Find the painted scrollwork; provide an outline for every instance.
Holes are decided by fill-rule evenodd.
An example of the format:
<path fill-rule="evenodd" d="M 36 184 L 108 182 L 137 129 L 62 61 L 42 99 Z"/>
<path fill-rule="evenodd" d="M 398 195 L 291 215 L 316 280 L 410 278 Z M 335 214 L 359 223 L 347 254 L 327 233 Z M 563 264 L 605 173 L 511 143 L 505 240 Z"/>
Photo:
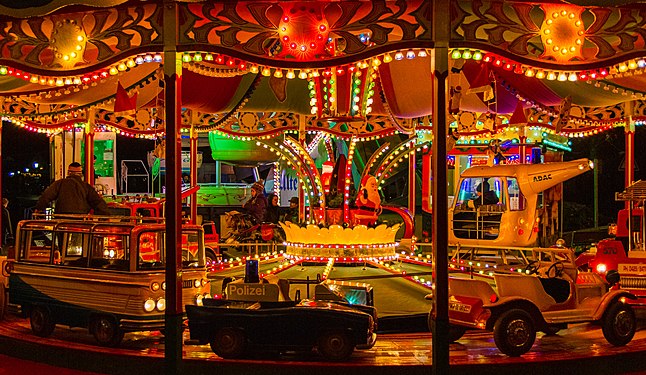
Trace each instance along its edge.
<path fill-rule="evenodd" d="M 7 20 L 0 22 L 0 50 L 2 50 L 2 59 L 32 67 L 36 69 L 62 70 L 94 65 L 140 46 L 158 45 L 161 51 L 161 26 L 155 21 L 161 18 L 161 8 L 157 4 L 149 3 L 130 7 L 119 7 L 98 9 L 91 12 L 60 14 L 25 19 Z M 63 45 L 62 39 L 71 42 Z"/>
<path fill-rule="evenodd" d="M 247 2 L 215 4 L 205 3 L 183 4 L 186 22 L 180 36 L 180 45 L 210 44 L 243 51 L 248 54 L 266 58 L 271 58 L 279 55 L 285 41 L 280 36 L 281 29 L 279 26 L 284 15 L 297 15 L 301 12 L 317 14 L 329 24 L 329 35 L 335 45 L 324 51 L 319 51 L 311 56 L 299 55 L 300 60 L 319 60 L 358 54 L 371 48 L 397 42 L 430 39 L 429 3 L 421 0 L 412 1 L 384 1 L 364 2 L 356 1 L 321 3 L 304 2 L 264 3 Z M 369 33 L 369 41 L 364 37 Z M 282 56 L 287 59 L 295 56 Z"/>
<path fill-rule="evenodd" d="M 637 9 L 627 9 L 619 7 L 592 7 L 588 8 L 571 5 L 489 1 L 471 1 L 461 0 L 454 3 L 452 10 L 452 42 L 465 46 L 479 46 L 493 52 L 516 56 L 520 60 L 525 59 L 525 63 L 533 62 L 548 65 L 557 61 L 553 54 L 545 53 L 552 48 L 550 39 L 544 37 L 546 26 L 559 20 L 559 14 L 571 18 L 574 32 L 580 32 L 580 41 L 569 47 L 572 53 L 566 50 L 567 59 L 558 63 L 575 63 L 601 61 L 626 55 L 646 45 L 646 18 L 643 13 Z M 594 52 L 581 54 L 579 48 L 580 44 L 594 48 Z"/>

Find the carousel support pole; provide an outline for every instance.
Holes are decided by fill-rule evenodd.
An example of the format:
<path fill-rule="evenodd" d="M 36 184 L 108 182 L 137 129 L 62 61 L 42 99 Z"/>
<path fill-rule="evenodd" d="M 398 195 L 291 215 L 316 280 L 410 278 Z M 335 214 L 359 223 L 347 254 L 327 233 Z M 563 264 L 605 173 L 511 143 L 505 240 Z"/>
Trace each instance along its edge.
<path fill-rule="evenodd" d="M 165 153 L 166 163 L 166 229 L 165 248 L 167 253 L 165 282 L 167 286 L 166 293 L 167 307 L 165 313 L 165 373 L 169 375 L 183 374 L 182 360 L 182 332 L 181 328 L 183 308 L 182 303 L 182 292 L 181 247 L 181 188 L 180 184 L 181 170 L 181 74 L 182 70 L 181 53 L 177 53 L 177 39 L 179 27 L 179 13 L 178 4 L 172 0 L 165 0 L 163 6 L 164 95 L 165 103 L 166 149 Z"/>
<path fill-rule="evenodd" d="M 77 158 L 76 137 L 76 127 L 75 124 L 72 128 L 72 162 L 77 162 Z"/>
<path fill-rule="evenodd" d="M 193 125 L 191 125 L 190 134 L 190 181 L 191 187 L 197 186 L 197 160 L 198 138 L 198 134 L 195 130 Z M 190 221 L 193 225 L 197 223 L 197 190 L 191 194 L 190 199 Z"/>
<path fill-rule="evenodd" d="M 297 171 L 299 179 L 302 183 L 299 183 L 298 193 L 299 201 L 299 218 L 301 222 L 307 222 L 306 212 L 305 205 L 305 193 L 302 184 L 304 180 L 303 178 L 304 174 L 302 170 Z M 299 130 L 298 133 L 298 140 L 300 144 L 306 147 L 306 129 L 307 117 L 303 115 L 297 115 L 298 117 Z M 300 168 L 305 168 L 308 166 L 303 166 Z M 312 212 L 309 213 L 312 215 Z"/>
<path fill-rule="evenodd" d="M 447 168 L 446 164 L 447 154 L 446 146 L 448 89 L 450 25 L 450 0 L 435 0 L 432 4 L 432 10 L 433 38 L 435 42 L 435 46 L 431 54 L 433 92 L 432 97 L 433 142 L 432 147 L 432 207 L 433 211 L 432 220 L 432 280 L 435 287 L 431 320 L 433 330 L 432 341 L 432 375 L 450 374 L 449 353 L 448 285 L 448 219 Z"/>
<path fill-rule="evenodd" d="M 409 177 L 408 184 L 408 208 L 413 218 L 415 217 L 416 199 L 416 187 L 417 189 L 416 180 L 416 166 L 417 168 L 416 160 L 415 139 L 416 133 L 414 129 L 410 136 L 409 140 L 412 144 L 409 146 L 413 149 L 409 155 L 408 176 Z"/>
<path fill-rule="evenodd" d="M 635 135 L 635 122 L 631 116 L 629 116 L 625 128 L 625 186 L 626 187 L 630 186 L 634 181 L 634 175 L 635 153 L 634 145 Z M 625 208 L 628 209 L 631 202 L 627 201 L 625 203 Z M 597 169 L 595 167 L 595 172 Z"/>
<path fill-rule="evenodd" d="M 3 173 L 2 166 L 3 161 L 2 154 L 2 133 L 4 121 L 0 121 L 0 200 L 1 202 L 3 198 L 5 198 L 3 193 L 2 180 Z M 2 216 L 4 215 L 0 215 L 0 228 L 2 228 L 6 224 L 2 222 Z M 4 105 L 4 99 L 0 100 L 0 108 L 4 108 L 3 103 Z M 2 232 L 1 235 L 4 236 L 4 232 Z M 4 293 L 4 289 L 0 292 Z M 0 244 L 1 246 L 1 241 Z"/>
<path fill-rule="evenodd" d="M 95 171 L 94 164 L 94 139 L 95 135 L 94 130 L 95 120 L 94 116 L 96 112 L 92 109 L 87 112 L 87 123 L 85 129 L 85 176 L 86 180 L 90 185 L 94 186 Z"/>
<path fill-rule="evenodd" d="M 519 131 L 519 162 L 520 164 L 524 164 L 526 163 L 527 151 L 526 142 L 527 138 L 526 133 L 526 129 L 523 125 Z"/>
<path fill-rule="evenodd" d="M 62 138 L 61 146 L 62 158 L 61 165 L 57 169 L 61 171 L 61 178 L 64 178 L 66 174 L 67 167 L 66 156 L 66 142 L 67 134 L 66 130 L 63 129 L 61 133 L 61 140 Z M 56 144 L 55 137 L 55 136 L 53 136 L 54 142 L 54 148 Z M 54 175 L 53 176 L 55 180 L 56 178 L 56 171 L 54 171 Z M 55 157 L 55 153 L 51 156 Z M 56 160 L 55 158 L 51 160 Z"/>

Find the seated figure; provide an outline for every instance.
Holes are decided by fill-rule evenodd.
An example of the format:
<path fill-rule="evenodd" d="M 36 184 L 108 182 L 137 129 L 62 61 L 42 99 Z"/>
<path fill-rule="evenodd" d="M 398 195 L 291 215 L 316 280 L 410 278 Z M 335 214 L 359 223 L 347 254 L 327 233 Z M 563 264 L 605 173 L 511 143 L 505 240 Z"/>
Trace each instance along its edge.
<path fill-rule="evenodd" d="M 495 192 L 496 191 L 491 190 L 488 182 L 486 180 L 476 186 L 476 196 L 473 200 L 473 203 L 476 209 L 483 205 L 491 205 L 499 203 L 499 199 Z"/>
<path fill-rule="evenodd" d="M 381 205 L 381 199 L 379 194 L 377 181 L 374 176 L 367 175 L 362 178 L 360 189 L 358 192 L 355 203 L 358 209 L 354 212 L 354 225 L 375 225 L 378 217 L 381 213 L 382 210 Z"/>

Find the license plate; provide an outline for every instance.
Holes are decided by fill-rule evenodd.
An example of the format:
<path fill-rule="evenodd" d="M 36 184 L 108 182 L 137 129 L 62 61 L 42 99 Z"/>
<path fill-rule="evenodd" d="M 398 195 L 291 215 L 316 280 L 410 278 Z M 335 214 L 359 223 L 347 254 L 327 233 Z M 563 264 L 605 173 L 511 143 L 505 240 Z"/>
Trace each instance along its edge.
<path fill-rule="evenodd" d="M 449 310 L 452 311 L 463 313 L 470 313 L 471 309 L 471 305 L 454 302 L 450 302 L 449 305 Z"/>

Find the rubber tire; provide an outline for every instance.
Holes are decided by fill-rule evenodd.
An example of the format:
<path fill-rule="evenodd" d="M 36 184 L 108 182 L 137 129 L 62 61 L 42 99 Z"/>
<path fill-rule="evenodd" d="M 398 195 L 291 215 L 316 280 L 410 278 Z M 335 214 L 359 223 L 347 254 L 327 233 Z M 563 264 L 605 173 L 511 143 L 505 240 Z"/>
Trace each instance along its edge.
<path fill-rule="evenodd" d="M 210 261 L 211 262 L 214 263 L 218 261 L 214 251 L 208 248 L 206 248 L 205 251 L 205 263 L 208 267 Z"/>
<path fill-rule="evenodd" d="M 239 329 L 227 327 L 217 331 L 213 339 L 210 343 L 211 348 L 214 353 L 222 358 L 229 359 L 234 359 L 243 357 L 246 353 L 246 339 L 243 331 Z"/>
<path fill-rule="evenodd" d="M 119 327 L 117 323 L 113 318 L 105 316 L 97 316 L 92 319 L 91 323 L 90 330 L 98 344 L 105 347 L 118 347 L 124 336 L 124 332 Z"/>
<path fill-rule="evenodd" d="M 467 328 L 462 326 L 450 325 L 449 324 L 449 328 L 448 337 L 449 343 L 453 343 L 459 340 L 466 332 Z M 429 313 L 428 324 L 428 328 L 432 335 L 434 334 L 433 326 L 431 320 L 430 314 Z"/>
<path fill-rule="evenodd" d="M 526 353 L 530 350 L 534 343 L 536 336 L 536 331 L 531 316 L 525 310 L 519 309 L 511 309 L 501 314 L 494 324 L 494 340 L 499 350 L 503 353 L 509 356 L 516 357 Z"/>
<path fill-rule="evenodd" d="M 541 331 L 544 332 L 546 336 L 553 336 L 557 334 L 562 328 L 560 326 L 551 324 L 546 327 L 546 328 Z"/>
<path fill-rule="evenodd" d="M 602 322 L 602 331 L 604 336 L 609 343 L 615 346 L 624 346 L 632 340 L 636 330 L 636 319 L 635 314 L 631 306 L 624 303 L 616 302 L 609 306 L 604 314 Z"/>
<path fill-rule="evenodd" d="M 7 307 L 8 302 L 8 298 L 7 291 L 3 283 L 0 280 L 0 320 L 3 320 L 4 318 Z"/>
<path fill-rule="evenodd" d="M 349 334 L 343 331 L 329 331 L 321 334 L 317 341 L 317 347 L 318 351 L 326 360 L 335 361 L 342 361 L 348 359 L 354 351 L 355 344 Z"/>
<path fill-rule="evenodd" d="M 47 308 L 40 306 L 35 306 L 31 309 L 30 316 L 30 323 L 32 331 L 36 336 L 43 337 L 49 337 L 53 332 L 55 328 L 55 324 L 52 319 L 49 311 Z"/>

